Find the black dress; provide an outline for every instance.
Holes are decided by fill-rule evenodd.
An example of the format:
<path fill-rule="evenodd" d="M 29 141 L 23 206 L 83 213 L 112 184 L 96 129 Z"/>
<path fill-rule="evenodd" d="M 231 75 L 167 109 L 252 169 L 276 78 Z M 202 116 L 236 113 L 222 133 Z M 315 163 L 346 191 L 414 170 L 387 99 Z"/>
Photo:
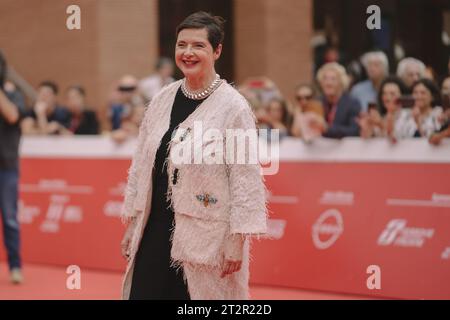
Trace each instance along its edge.
<path fill-rule="evenodd" d="M 170 238 L 174 214 L 170 204 L 166 199 L 168 184 L 167 166 L 165 162 L 167 157 L 168 147 L 174 129 L 190 115 L 203 100 L 190 100 L 178 89 L 171 112 L 170 127 L 163 137 L 155 158 L 151 211 L 144 232 L 141 243 L 136 255 L 130 295 L 130 299 L 155 299 L 186 300 L 190 299 L 188 291 L 183 279 L 182 269 L 177 271 L 170 266 L 170 255 L 171 245 Z"/>

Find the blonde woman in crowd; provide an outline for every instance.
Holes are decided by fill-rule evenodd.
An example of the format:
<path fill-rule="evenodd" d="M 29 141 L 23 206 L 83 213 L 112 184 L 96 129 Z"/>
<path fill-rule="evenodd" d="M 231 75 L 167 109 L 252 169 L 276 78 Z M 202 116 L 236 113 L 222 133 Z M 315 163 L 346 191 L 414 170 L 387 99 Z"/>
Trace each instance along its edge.
<path fill-rule="evenodd" d="M 322 96 L 321 100 L 324 106 L 325 114 L 326 127 L 321 128 L 324 137 L 333 138 L 341 138 L 351 136 L 359 136 L 359 128 L 357 119 L 361 111 L 361 107 L 359 102 L 348 94 L 347 91 L 349 84 L 349 79 L 343 66 L 335 62 L 324 64 L 318 71 L 317 76 L 317 80 L 320 86 L 322 92 Z"/>

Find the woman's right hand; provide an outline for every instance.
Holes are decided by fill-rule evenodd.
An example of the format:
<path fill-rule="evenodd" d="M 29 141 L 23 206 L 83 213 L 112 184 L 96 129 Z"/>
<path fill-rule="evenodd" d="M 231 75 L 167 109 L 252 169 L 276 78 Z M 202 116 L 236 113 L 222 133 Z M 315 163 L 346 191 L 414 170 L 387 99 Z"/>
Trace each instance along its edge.
<path fill-rule="evenodd" d="M 379 112 L 375 109 L 370 109 L 368 113 L 369 117 L 369 120 L 371 124 L 378 127 L 382 127 L 382 118 Z"/>
<path fill-rule="evenodd" d="M 373 133 L 373 131 L 372 127 L 370 123 L 370 119 L 368 114 L 366 113 L 361 113 L 357 119 L 356 117 L 356 122 L 358 123 L 360 130 L 360 137 L 367 139 L 372 137 Z"/>
<path fill-rule="evenodd" d="M 232 234 L 227 237 L 225 242 L 224 253 L 224 260 L 222 268 L 221 278 L 225 278 L 224 277 L 240 270 L 242 265 L 243 254 L 243 250 L 245 239 L 244 235 L 240 234 Z"/>
<path fill-rule="evenodd" d="M 46 103 L 41 101 L 37 101 L 34 107 L 34 111 L 37 116 L 45 116 L 46 111 L 47 109 L 47 105 Z"/>
<path fill-rule="evenodd" d="M 130 258 L 130 246 L 136 225 L 136 220 L 134 217 L 129 223 L 123 237 L 120 246 L 121 244 L 121 253 L 123 257 L 127 260 L 131 259 Z"/>
<path fill-rule="evenodd" d="M 429 143 L 433 145 L 439 145 L 441 142 L 443 138 L 443 136 L 442 135 L 438 133 L 435 133 L 431 135 L 429 139 Z"/>

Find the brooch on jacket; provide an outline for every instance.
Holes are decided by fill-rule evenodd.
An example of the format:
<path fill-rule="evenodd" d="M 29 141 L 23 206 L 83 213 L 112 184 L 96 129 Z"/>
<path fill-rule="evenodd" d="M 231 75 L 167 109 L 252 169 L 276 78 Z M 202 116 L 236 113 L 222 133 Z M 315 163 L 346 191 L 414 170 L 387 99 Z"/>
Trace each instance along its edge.
<path fill-rule="evenodd" d="M 210 203 L 214 204 L 217 203 L 217 199 L 213 197 L 208 194 L 203 194 L 205 195 L 199 194 L 201 195 L 196 195 L 197 200 L 200 200 L 198 201 L 203 202 L 203 204 L 206 208 Z"/>

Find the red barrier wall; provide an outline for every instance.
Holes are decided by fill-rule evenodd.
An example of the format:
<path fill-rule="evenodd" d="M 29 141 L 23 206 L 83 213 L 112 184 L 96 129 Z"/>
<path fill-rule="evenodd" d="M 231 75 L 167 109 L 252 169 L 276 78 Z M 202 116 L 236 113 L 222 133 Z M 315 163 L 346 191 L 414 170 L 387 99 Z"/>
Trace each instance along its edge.
<path fill-rule="evenodd" d="M 269 222 L 270 239 L 254 241 L 250 280 L 254 283 L 402 298 L 450 298 L 450 148 L 432 149 L 423 141 L 410 141 L 386 153 L 392 147 L 383 142 L 368 143 L 355 140 L 341 142 L 324 141 L 312 146 L 304 145 L 300 141 L 288 140 L 281 145 L 279 173 L 265 178 L 270 193 L 270 208 L 272 212 Z M 23 261 L 67 266 L 73 264 L 83 267 L 122 271 L 126 265 L 120 255 L 119 245 L 123 228 L 118 217 L 122 203 L 122 193 L 134 143 L 118 146 L 103 138 L 76 139 L 72 140 L 42 138 L 25 140 L 22 146 L 20 220 L 22 224 Z M 371 268 L 375 268 L 381 289 L 368 289 L 376 282 Z M 410 154 L 413 145 L 417 153 Z"/>

